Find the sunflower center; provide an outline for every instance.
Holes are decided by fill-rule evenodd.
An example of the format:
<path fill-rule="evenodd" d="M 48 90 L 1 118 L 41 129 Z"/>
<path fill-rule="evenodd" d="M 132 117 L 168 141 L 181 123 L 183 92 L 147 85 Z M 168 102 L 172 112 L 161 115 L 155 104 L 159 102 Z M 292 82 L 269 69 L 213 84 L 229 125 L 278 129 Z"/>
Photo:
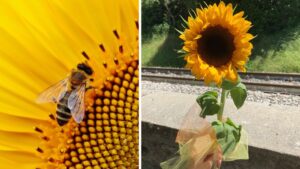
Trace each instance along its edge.
<path fill-rule="evenodd" d="M 139 74 L 138 61 L 134 60 L 126 64 L 124 69 L 116 71 L 112 76 L 108 77 L 104 83 L 104 87 L 100 89 L 93 88 L 86 90 L 86 95 L 92 91 L 93 95 L 85 99 L 92 99 L 91 105 L 86 106 L 85 116 L 82 122 L 78 125 L 72 118 L 63 128 L 59 127 L 53 114 L 50 115 L 51 120 L 49 124 L 38 126 L 34 130 L 40 134 L 43 141 L 36 149 L 40 157 L 48 162 L 38 168 L 77 169 L 102 169 L 108 169 L 127 168 L 134 169 L 138 168 L 138 161 L 139 131 L 138 127 L 139 123 L 139 117 L 138 113 L 139 105 Z"/>
<path fill-rule="evenodd" d="M 68 145 L 67 155 L 63 162 L 67 168 L 108 168 L 112 169 L 117 168 L 138 168 L 138 61 L 133 61 L 127 65 L 127 69 L 116 72 L 113 77 L 108 78 L 104 84 L 104 88 L 95 91 L 94 101 L 93 105 L 86 108 L 86 112 L 84 120 L 78 126 Z"/>
<path fill-rule="evenodd" d="M 230 61 L 232 57 L 233 53 L 235 49 L 234 42 L 234 38 L 232 34 L 228 31 L 228 29 L 222 27 L 218 25 L 218 26 L 209 27 L 204 31 L 202 33 L 202 37 L 196 41 L 198 46 L 197 50 L 201 56 L 202 59 L 207 63 L 216 67 L 218 67 L 224 65 Z"/>

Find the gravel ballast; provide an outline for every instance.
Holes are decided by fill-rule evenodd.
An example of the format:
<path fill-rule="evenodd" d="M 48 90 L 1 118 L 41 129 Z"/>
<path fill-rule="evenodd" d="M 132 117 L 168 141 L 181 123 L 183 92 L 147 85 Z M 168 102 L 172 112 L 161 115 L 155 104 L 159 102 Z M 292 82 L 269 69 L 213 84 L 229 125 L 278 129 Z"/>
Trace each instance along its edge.
<path fill-rule="evenodd" d="M 191 94 L 195 94 L 199 95 L 203 93 L 208 90 L 213 89 L 214 88 L 202 86 L 196 86 L 185 84 L 174 84 L 162 82 L 160 82 L 142 81 L 142 96 L 144 96 L 152 93 L 158 91 L 165 91 L 182 93 Z M 299 106 L 300 104 L 300 96 L 283 94 L 277 93 L 266 93 L 259 91 L 253 91 L 249 90 L 247 91 L 248 93 L 247 100 L 257 102 L 270 104 L 269 105 L 277 104 L 280 105 Z"/>

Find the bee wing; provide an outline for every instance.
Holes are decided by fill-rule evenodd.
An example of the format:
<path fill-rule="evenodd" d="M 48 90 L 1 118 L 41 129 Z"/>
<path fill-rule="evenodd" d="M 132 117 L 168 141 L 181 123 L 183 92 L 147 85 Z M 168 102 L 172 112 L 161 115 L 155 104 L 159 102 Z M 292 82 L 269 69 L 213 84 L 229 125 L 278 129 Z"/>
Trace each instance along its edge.
<path fill-rule="evenodd" d="M 68 107 L 71 111 L 71 113 L 74 119 L 77 123 L 80 123 L 83 119 L 85 111 L 84 101 L 85 89 L 85 84 L 82 84 L 82 85 L 78 87 L 74 90 L 73 90 L 68 99 Z"/>
<path fill-rule="evenodd" d="M 69 77 L 66 78 L 51 86 L 44 91 L 37 97 L 36 102 L 38 103 L 53 102 L 57 102 L 64 96 L 67 89 Z"/>

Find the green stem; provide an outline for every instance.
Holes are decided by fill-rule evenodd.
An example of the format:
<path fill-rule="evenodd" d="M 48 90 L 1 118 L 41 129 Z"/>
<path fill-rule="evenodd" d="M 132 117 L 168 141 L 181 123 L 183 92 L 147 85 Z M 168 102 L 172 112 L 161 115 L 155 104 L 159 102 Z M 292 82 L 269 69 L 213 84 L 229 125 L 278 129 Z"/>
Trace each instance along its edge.
<path fill-rule="evenodd" d="M 218 111 L 217 117 L 219 121 L 222 121 L 224 108 L 225 105 L 226 97 L 228 91 L 224 89 L 222 89 L 221 97 L 220 106 L 219 113 Z"/>

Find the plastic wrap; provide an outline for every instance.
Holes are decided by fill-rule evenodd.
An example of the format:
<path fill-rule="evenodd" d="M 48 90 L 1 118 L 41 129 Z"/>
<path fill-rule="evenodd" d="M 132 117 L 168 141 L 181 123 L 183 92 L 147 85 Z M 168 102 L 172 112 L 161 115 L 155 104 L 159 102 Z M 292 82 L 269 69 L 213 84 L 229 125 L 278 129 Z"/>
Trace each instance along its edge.
<path fill-rule="evenodd" d="M 209 122 L 204 119 L 199 117 L 200 107 L 195 103 L 190 109 L 185 118 L 179 131 L 177 135 L 176 141 L 179 145 L 179 150 L 176 156 L 160 164 L 163 169 L 210 169 L 219 167 L 222 157 L 220 148 L 218 144 L 214 130 L 211 126 Z"/>
<path fill-rule="evenodd" d="M 221 147 L 218 143 L 214 129 L 209 122 L 199 116 L 200 111 L 200 107 L 195 103 L 189 110 L 184 119 L 176 137 L 176 141 L 179 145 L 179 150 L 176 155 L 172 158 L 166 161 L 161 163 L 161 168 L 164 169 L 219 169 L 222 161 L 231 161 L 241 159 L 248 159 L 248 139 L 246 131 L 243 128 L 241 131 L 241 137 L 235 149 L 225 157 L 222 157 L 222 152 Z"/>

